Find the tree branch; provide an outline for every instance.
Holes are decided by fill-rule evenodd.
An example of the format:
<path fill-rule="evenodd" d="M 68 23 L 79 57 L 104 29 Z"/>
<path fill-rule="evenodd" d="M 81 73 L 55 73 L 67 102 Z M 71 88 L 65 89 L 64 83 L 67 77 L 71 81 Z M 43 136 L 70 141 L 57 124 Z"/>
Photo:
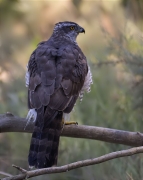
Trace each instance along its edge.
<path fill-rule="evenodd" d="M 0 170 L 0 175 L 11 177 L 12 177 L 12 175 L 8 173 L 1 171 Z"/>
<path fill-rule="evenodd" d="M 139 132 L 132 132 L 119 130 L 106 128 L 92 126 L 74 125 L 66 125 L 63 130 L 61 136 L 64 136 L 76 138 L 82 138 L 98 140 L 112 143 L 121 144 L 122 144 L 135 147 L 143 145 L 143 134 Z M 25 126 L 27 121 L 25 118 L 16 117 L 10 113 L 5 113 L 7 114 L 0 115 L 0 133 L 5 132 L 25 132 L 32 133 L 34 125 L 32 122 L 27 126 L 25 130 L 24 129 Z"/>
<path fill-rule="evenodd" d="M 25 173 L 17 175 L 12 177 L 7 177 L 0 180 L 22 180 L 24 179 L 33 177 L 46 174 L 59 173 L 66 172 L 75 169 L 80 168 L 86 166 L 102 163 L 110 160 L 118 158 L 127 156 L 131 156 L 135 154 L 142 153 L 143 153 L 143 145 L 142 147 L 130 148 L 132 149 L 125 150 L 114 152 L 101 156 L 97 158 L 80 161 L 65 165 L 59 167 L 55 167 L 40 169 L 29 171 L 24 170 L 25 172 Z M 20 166 L 19 169 L 21 169 Z"/>
<path fill-rule="evenodd" d="M 138 146 L 142 146 L 143 144 L 143 134 L 138 132 L 132 132 L 119 130 L 106 128 L 100 127 L 89 126 L 79 125 L 66 125 L 63 130 L 61 136 L 71 137 L 76 138 L 82 138 L 98 140 L 112 143 L 121 144 L 137 147 Z M 33 123 L 29 123 L 25 130 L 24 130 L 27 120 L 24 118 L 17 117 L 10 113 L 5 113 L 7 114 L 0 115 L 0 133 L 5 132 L 25 132 L 32 133 L 34 125 Z"/>
<path fill-rule="evenodd" d="M 23 179 L 37 176 L 45 174 L 58 173 L 69 171 L 73 169 L 74 169 L 95 164 L 97 164 L 117 158 L 126 156 L 130 156 L 134 154 L 143 153 L 143 134 L 142 134 L 138 132 L 131 132 L 113 129 L 99 127 L 75 125 L 68 125 L 64 127 L 64 128 L 61 135 L 64 136 L 77 138 L 81 138 L 94 139 L 112 143 L 123 144 L 131 146 L 142 146 L 140 147 L 136 147 L 131 149 L 114 152 L 107 154 L 97 158 L 80 161 L 65 165 L 64 166 L 47 168 L 28 171 L 22 168 L 15 165 L 12 166 L 22 172 L 22 174 L 16 175 L 17 176 L 7 177 L 0 180 L 23 180 Z M 6 114 L 0 115 L 0 132 L 26 132 L 31 133 L 33 130 L 34 125 L 35 124 L 31 123 L 27 126 L 25 130 L 24 130 L 27 120 L 24 118 L 17 117 L 12 114 L 8 112 Z"/>
<path fill-rule="evenodd" d="M 13 167 L 22 172 L 23 173 L 27 173 L 27 170 L 24 169 L 20 167 L 13 164 L 12 167 Z"/>

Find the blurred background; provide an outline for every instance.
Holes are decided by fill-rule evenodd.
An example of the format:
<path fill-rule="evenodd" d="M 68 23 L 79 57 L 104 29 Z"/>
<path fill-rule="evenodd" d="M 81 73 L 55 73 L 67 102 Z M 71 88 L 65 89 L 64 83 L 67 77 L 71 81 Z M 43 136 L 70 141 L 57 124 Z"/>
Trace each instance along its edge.
<path fill-rule="evenodd" d="M 85 28 L 86 33 L 79 36 L 77 40 L 87 58 L 91 68 L 94 83 L 89 94 L 85 94 L 82 103 L 78 102 L 70 119 L 77 121 L 81 124 L 113 128 L 130 131 L 136 131 L 143 132 L 143 32 L 143 0 L 62 0 L 46 0 L 0 0 L 0 115 L 8 111 L 25 118 L 28 111 L 27 106 L 27 90 L 25 86 L 25 77 L 26 65 L 32 52 L 40 41 L 47 40 L 52 33 L 54 24 L 60 21 L 73 21 Z M 64 173 L 52 175 L 46 175 L 30 179 L 43 180 L 88 180 L 139 180 L 143 179 L 143 154 L 130 157 L 121 158 L 96 165 L 78 169 Z M 115 151 L 130 148 L 126 146 L 97 141 L 82 139 L 75 139 L 62 137 L 60 143 L 58 166 L 89 158 L 93 158 Z M 28 167 L 27 158 L 31 135 L 26 133 L 4 133 L 0 135 L 0 171 L 15 174 L 20 173 L 10 165 L 15 164 L 27 169 Z"/>

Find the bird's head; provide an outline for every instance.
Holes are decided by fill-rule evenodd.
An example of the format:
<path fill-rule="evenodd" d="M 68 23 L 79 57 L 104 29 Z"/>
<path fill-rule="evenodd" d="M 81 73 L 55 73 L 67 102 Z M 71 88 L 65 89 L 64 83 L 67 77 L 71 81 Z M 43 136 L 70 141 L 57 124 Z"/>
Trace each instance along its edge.
<path fill-rule="evenodd" d="M 67 21 L 63 21 L 65 22 L 60 22 L 56 24 L 55 25 L 54 29 L 54 33 L 57 33 L 63 35 L 61 36 L 66 36 L 70 38 L 71 40 L 76 41 L 76 39 L 79 33 L 85 33 L 85 32 L 84 28 L 83 28 L 76 23 Z"/>

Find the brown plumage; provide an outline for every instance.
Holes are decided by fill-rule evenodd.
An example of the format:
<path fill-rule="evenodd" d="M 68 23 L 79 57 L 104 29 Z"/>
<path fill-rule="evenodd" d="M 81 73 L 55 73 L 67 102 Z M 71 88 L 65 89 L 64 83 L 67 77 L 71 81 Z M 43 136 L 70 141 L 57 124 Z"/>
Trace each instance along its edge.
<path fill-rule="evenodd" d="M 88 68 L 86 58 L 78 46 L 76 42 L 76 37 L 80 32 L 84 32 L 84 29 L 77 24 L 72 22 L 61 22 L 56 24 L 52 35 L 48 41 L 43 42 L 39 44 L 37 48 L 32 54 L 29 61 L 28 66 L 28 103 L 29 109 L 35 109 L 37 116 L 34 129 L 32 136 L 28 159 L 30 166 L 34 166 L 37 168 L 41 168 L 50 167 L 57 164 L 58 149 L 60 136 L 62 125 L 62 119 L 63 113 L 70 113 L 75 103 L 84 84 L 86 76 L 88 72 Z"/>

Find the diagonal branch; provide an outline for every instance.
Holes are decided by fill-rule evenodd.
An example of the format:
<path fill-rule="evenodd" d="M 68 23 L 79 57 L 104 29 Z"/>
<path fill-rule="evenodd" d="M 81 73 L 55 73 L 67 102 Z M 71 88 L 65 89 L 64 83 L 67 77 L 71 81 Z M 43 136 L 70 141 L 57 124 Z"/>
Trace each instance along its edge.
<path fill-rule="evenodd" d="M 131 149 L 119 151 L 110 153 L 93 159 L 89 159 L 81 161 L 76 162 L 69 164 L 58 167 L 55 167 L 40 169 L 30 171 L 26 171 L 26 173 L 25 174 L 21 174 L 11 177 L 7 177 L 0 180 L 22 180 L 24 179 L 33 177 L 46 174 L 59 173 L 66 172 L 75 169 L 87 166 L 101 163 L 114 159 L 127 156 L 131 156 L 135 154 L 143 153 L 143 146 L 141 147 L 131 148 Z M 20 167 L 19 169 L 21 169 Z"/>
<path fill-rule="evenodd" d="M 1 171 L 0 170 L 0 175 L 11 177 L 12 177 L 12 175 L 8 173 Z"/>
<path fill-rule="evenodd" d="M 17 169 L 23 173 L 27 173 L 27 170 L 24 169 L 20 167 L 13 164 L 12 167 L 16 168 Z"/>
<path fill-rule="evenodd" d="M 77 125 L 69 125 L 65 126 L 62 132 L 61 136 L 71 137 L 76 138 L 82 138 L 98 140 L 112 143 L 121 144 L 137 147 L 138 146 L 142 146 L 143 144 L 143 134 L 138 132 L 132 132 L 120 130 L 106 128 L 100 127 L 91 126 Z M 26 127 L 26 130 L 24 130 L 24 129 L 26 122 L 27 122 L 25 118 L 23 118 L 17 117 L 10 113 L 5 113 L 7 114 L 0 115 L 0 133 L 5 132 L 25 132 L 32 133 L 34 125 L 35 124 L 31 123 Z"/>

